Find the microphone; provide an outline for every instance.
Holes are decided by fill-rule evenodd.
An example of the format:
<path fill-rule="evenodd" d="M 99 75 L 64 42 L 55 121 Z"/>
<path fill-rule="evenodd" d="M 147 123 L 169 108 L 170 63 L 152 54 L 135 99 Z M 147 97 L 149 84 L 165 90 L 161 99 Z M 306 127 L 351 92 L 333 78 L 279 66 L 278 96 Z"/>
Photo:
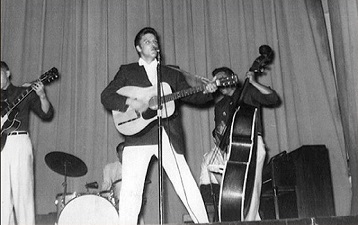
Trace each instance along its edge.
<path fill-rule="evenodd" d="M 158 48 L 156 49 L 157 53 L 157 58 L 158 64 L 160 64 L 161 58 L 160 53 L 160 49 Z"/>

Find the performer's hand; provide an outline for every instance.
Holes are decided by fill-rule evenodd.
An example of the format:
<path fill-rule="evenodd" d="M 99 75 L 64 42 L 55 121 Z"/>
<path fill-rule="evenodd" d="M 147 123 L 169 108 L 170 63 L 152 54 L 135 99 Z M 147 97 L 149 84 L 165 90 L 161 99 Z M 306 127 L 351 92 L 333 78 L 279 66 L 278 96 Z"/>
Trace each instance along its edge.
<path fill-rule="evenodd" d="M 256 77 L 254 72 L 249 71 L 246 73 L 246 77 L 249 78 L 249 82 L 263 94 L 269 94 L 273 92 L 273 90 L 271 88 L 260 83 L 256 80 Z"/>
<path fill-rule="evenodd" d="M 223 138 L 226 127 L 225 122 L 223 121 L 221 121 L 215 128 L 213 133 L 214 137 L 214 143 L 217 145 L 219 145 L 222 140 L 222 138 Z"/>
<path fill-rule="evenodd" d="M 32 88 L 40 98 L 45 98 L 46 96 L 46 94 L 44 88 L 44 84 L 40 81 L 36 81 L 38 82 L 34 82 L 32 85 Z"/>
<path fill-rule="evenodd" d="M 218 89 L 215 83 L 216 77 L 213 77 L 215 78 L 211 81 L 206 78 L 202 78 L 203 81 L 206 85 L 205 89 L 203 93 L 205 94 L 209 93 L 213 93 Z"/>
<path fill-rule="evenodd" d="M 249 71 L 246 73 L 246 77 L 249 78 L 249 82 L 251 83 L 256 82 L 255 75 L 255 73 L 251 71 Z"/>
<path fill-rule="evenodd" d="M 126 103 L 128 105 L 133 109 L 136 110 L 136 111 L 141 113 L 147 110 L 149 106 L 148 104 L 144 102 L 137 99 L 127 98 Z"/>
<path fill-rule="evenodd" d="M 217 165 L 212 164 L 210 165 L 208 165 L 208 170 L 213 173 L 223 174 L 223 173 L 225 166 L 223 165 L 215 164 Z"/>

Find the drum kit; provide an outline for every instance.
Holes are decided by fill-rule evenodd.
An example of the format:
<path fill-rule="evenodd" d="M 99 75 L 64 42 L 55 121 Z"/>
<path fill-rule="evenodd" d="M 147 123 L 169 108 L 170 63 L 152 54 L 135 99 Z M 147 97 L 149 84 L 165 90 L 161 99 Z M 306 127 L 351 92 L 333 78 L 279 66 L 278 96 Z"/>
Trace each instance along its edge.
<path fill-rule="evenodd" d="M 67 191 L 67 177 L 78 177 L 83 176 L 88 172 L 87 167 L 82 160 L 75 156 L 67 153 L 55 151 L 48 153 L 45 157 L 45 161 L 48 167 L 55 172 L 64 176 L 64 180 L 63 184 L 64 189 L 63 193 L 57 194 L 55 202 L 57 209 L 57 225 L 83 224 L 94 225 L 102 224 L 107 225 L 118 224 L 118 202 L 113 194 L 113 184 L 111 190 L 97 193 L 75 193 L 77 192 L 69 193 Z M 98 188 L 97 182 L 86 184 L 87 191 L 90 188 Z M 119 180 L 115 182 L 122 181 Z"/>

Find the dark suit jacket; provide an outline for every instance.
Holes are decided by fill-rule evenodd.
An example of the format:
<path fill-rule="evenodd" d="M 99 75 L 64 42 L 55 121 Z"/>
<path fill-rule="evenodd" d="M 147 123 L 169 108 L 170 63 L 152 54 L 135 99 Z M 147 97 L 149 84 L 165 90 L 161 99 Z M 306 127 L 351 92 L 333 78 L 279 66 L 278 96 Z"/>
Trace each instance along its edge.
<path fill-rule="evenodd" d="M 144 66 L 141 66 L 137 63 L 130 63 L 132 64 L 122 65 L 112 81 L 110 83 L 104 90 L 101 95 L 102 104 L 109 110 L 116 110 L 125 111 L 128 107 L 125 103 L 127 98 L 116 93 L 117 90 L 125 86 L 130 86 L 147 87 L 152 86 L 147 76 Z M 163 120 L 162 124 L 169 137 L 172 144 L 177 152 L 182 154 L 184 151 L 184 145 L 183 132 L 179 109 L 177 103 L 174 114 L 168 118 Z M 137 134 L 125 137 L 127 145 L 150 145 L 158 143 L 158 134 L 157 121 L 154 121 L 144 129 Z M 162 81 L 169 84 L 173 92 L 175 92 L 186 89 L 191 88 L 182 74 L 178 71 L 163 65 L 161 67 Z M 202 104 L 212 100 L 211 94 L 204 94 L 201 92 L 180 99 L 180 101 L 198 104 Z"/>

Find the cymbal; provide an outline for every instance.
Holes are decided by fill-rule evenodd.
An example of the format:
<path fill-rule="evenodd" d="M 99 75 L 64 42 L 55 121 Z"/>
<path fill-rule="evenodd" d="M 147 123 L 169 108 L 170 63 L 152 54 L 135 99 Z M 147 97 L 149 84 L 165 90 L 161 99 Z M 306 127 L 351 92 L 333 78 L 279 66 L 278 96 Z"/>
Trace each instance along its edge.
<path fill-rule="evenodd" d="M 45 161 L 47 165 L 48 166 L 55 172 L 65 176 L 74 177 L 79 177 L 85 175 L 87 172 L 87 167 L 83 161 L 77 157 L 73 155 L 67 153 L 56 151 L 48 153 L 45 157 Z"/>

